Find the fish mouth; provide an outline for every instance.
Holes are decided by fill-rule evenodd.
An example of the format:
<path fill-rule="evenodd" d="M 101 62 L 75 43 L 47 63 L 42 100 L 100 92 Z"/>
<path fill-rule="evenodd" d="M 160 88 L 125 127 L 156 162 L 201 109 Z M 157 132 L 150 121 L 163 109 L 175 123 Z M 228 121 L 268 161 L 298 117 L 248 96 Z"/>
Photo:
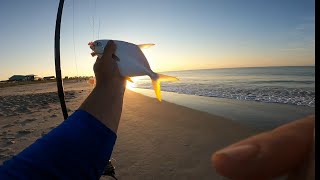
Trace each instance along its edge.
<path fill-rule="evenodd" d="M 88 44 L 90 48 L 90 49 L 94 50 L 94 42 L 90 41 L 92 42 L 89 42 Z M 97 54 L 93 51 L 91 53 L 92 58 L 93 57 Z"/>
<path fill-rule="evenodd" d="M 91 47 L 90 48 L 94 47 L 94 42 L 90 42 L 87 44 Z"/>

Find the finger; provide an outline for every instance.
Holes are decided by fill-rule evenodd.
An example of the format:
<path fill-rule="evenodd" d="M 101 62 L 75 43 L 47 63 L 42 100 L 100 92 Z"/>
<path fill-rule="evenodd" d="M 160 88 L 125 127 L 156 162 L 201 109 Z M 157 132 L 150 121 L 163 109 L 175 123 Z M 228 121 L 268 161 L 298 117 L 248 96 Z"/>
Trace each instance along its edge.
<path fill-rule="evenodd" d="M 126 79 L 121 75 L 120 70 L 118 64 L 116 61 L 116 60 L 112 62 L 113 72 L 113 74 L 116 78 L 117 77 L 121 79 Z"/>
<path fill-rule="evenodd" d="M 102 57 L 97 57 L 95 65 L 96 68 L 93 68 L 97 70 L 101 68 L 102 69 L 104 70 L 113 69 L 114 63 L 112 62 L 114 62 L 112 57 L 114 56 L 113 53 L 114 53 L 116 49 L 116 46 L 114 42 L 115 41 L 109 40 L 106 45 L 104 49 L 104 51 Z"/>
<path fill-rule="evenodd" d="M 299 167 L 291 172 L 290 173 L 288 177 L 288 180 L 314 180 L 315 178 L 315 131 L 314 129 L 313 137 L 313 141 L 311 151 L 309 151 L 309 153 L 308 157 L 305 161 L 305 163 L 301 164 L 300 167 Z"/>
<path fill-rule="evenodd" d="M 213 154 L 212 159 L 213 165 L 219 174 L 234 179 L 267 179 L 283 175 L 301 164 L 306 157 L 312 145 L 314 124 L 314 116 L 310 117 L 287 124 L 268 132 L 257 135 L 232 145 Z"/>
<path fill-rule="evenodd" d="M 112 54 L 112 57 L 114 60 L 119 62 L 120 60 L 116 55 Z"/>
<path fill-rule="evenodd" d="M 116 46 L 114 42 L 115 41 L 109 40 L 107 43 L 107 44 L 104 49 L 103 57 L 112 57 L 112 54 L 114 54 L 116 50 Z"/>

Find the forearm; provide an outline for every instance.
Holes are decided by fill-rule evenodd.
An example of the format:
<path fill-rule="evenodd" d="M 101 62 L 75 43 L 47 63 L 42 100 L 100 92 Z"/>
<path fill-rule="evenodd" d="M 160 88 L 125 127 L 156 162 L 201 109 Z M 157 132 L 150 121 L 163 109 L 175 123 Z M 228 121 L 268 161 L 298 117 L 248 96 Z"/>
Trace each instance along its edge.
<path fill-rule="evenodd" d="M 111 155 L 116 139 L 116 134 L 90 114 L 82 110 L 78 110 L 61 124 L 46 135 L 38 140 L 20 153 L 0 166 L 0 179 L 97 179 L 101 176 L 106 165 Z"/>
<path fill-rule="evenodd" d="M 118 128 L 122 110 L 123 98 L 124 93 L 125 89 L 125 84 L 124 80 L 120 79 L 112 79 L 108 84 L 96 86 L 91 93 L 78 109 L 80 109 L 85 111 L 91 114 L 114 132 L 116 133 Z"/>
<path fill-rule="evenodd" d="M 77 111 L 61 124 L 45 136 L 39 139 L 23 151 L 0 167 L 0 179 L 17 178 L 27 178 L 31 179 L 36 178 L 46 178 L 50 177 L 55 178 L 86 179 L 97 179 L 101 176 L 106 165 L 111 155 L 116 139 L 116 134 L 118 127 L 122 110 L 123 96 L 125 88 L 125 84 L 115 80 L 111 80 L 104 86 L 96 86 Z"/>

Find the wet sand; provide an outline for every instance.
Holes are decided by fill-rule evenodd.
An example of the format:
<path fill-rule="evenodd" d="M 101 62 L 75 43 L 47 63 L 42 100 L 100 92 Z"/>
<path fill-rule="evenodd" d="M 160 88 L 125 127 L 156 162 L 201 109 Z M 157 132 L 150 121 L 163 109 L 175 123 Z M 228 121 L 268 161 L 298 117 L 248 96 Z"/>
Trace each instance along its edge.
<path fill-rule="evenodd" d="M 162 96 L 163 100 L 194 109 L 210 113 L 211 114 L 221 116 L 239 123 L 244 125 L 250 127 L 263 131 L 270 130 L 277 127 L 282 125 L 302 118 L 315 113 L 315 108 L 313 107 L 292 105 L 288 104 L 271 103 L 267 103 L 254 101 L 247 101 L 223 98 L 198 96 L 194 95 L 179 94 L 171 92 L 162 92 Z M 150 97 L 155 97 L 153 90 L 147 89 L 140 89 L 136 88 L 132 90 Z"/>

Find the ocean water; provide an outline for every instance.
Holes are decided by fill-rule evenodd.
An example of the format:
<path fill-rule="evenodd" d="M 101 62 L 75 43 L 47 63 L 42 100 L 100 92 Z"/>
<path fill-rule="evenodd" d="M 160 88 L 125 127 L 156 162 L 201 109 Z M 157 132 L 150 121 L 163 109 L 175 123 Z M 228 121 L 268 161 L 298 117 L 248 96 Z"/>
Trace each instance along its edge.
<path fill-rule="evenodd" d="M 168 72 L 164 72 L 164 74 L 178 77 L 181 80 L 177 82 L 161 82 L 162 91 L 174 92 L 184 94 L 188 94 L 200 96 L 226 98 L 235 99 L 243 101 L 256 101 L 268 103 L 275 103 L 314 107 L 315 105 L 315 66 L 302 66 L 300 67 L 265 67 L 243 68 L 231 68 L 217 69 L 195 70 Z M 152 89 L 149 76 L 142 76 L 135 83 L 135 87 L 139 88 Z"/>

